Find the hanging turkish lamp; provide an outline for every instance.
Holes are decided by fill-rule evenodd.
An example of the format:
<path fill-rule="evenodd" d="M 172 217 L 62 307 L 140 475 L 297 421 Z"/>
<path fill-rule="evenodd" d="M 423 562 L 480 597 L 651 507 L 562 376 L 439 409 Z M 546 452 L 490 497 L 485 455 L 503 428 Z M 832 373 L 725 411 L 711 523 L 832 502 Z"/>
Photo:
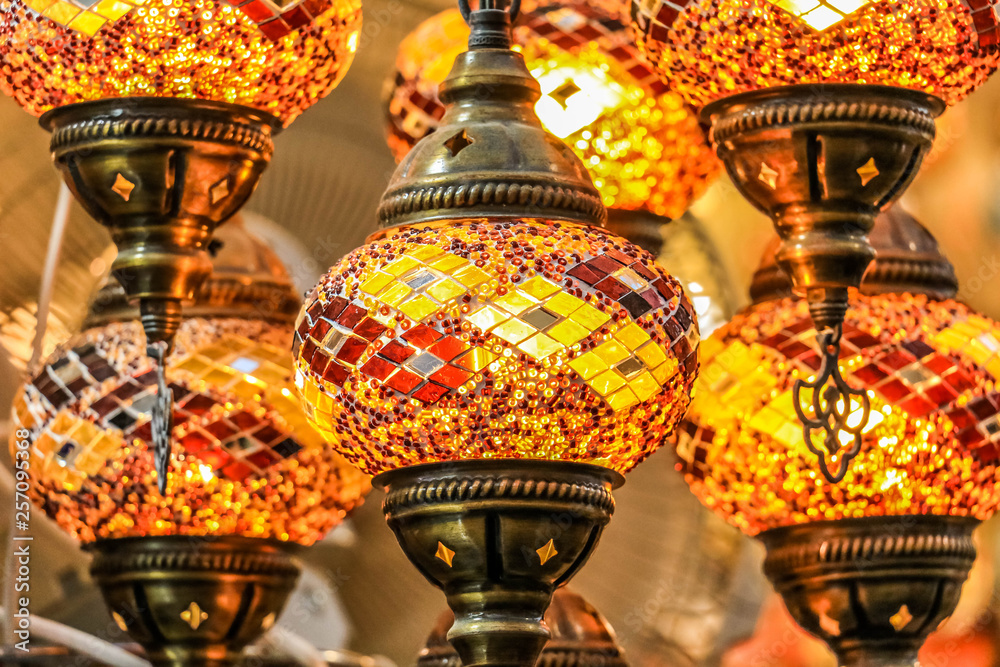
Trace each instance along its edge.
<path fill-rule="evenodd" d="M 213 270 L 207 250 L 215 228 L 239 210 L 253 191 L 273 152 L 272 135 L 336 86 L 354 58 L 361 21 L 360 0 L 237 1 L 121 0 L 8 0 L 0 5 L 0 87 L 52 132 L 52 158 L 77 199 L 93 218 L 108 228 L 119 252 L 111 268 L 132 302 L 137 300 L 150 354 L 162 362 L 182 321 L 182 305 Z M 154 411 L 160 473 L 165 476 L 169 454 L 169 400 L 164 396 Z"/>
<path fill-rule="evenodd" d="M 534 107 L 545 129 L 564 141 L 584 162 L 612 218 L 629 216 L 630 211 L 645 211 L 669 219 L 681 216 L 718 174 L 719 168 L 694 111 L 643 62 L 615 8 L 582 0 L 562 0 L 554 3 L 526 3 L 514 32 L 515 48 L 523 54 L 543 93 Z M 401 43 L 388 100 L 388 141 L 397 160 L 402 160 L 415 143 L 437 128 L 446 108 L 437 93 L 456 56 L 464 51 L 470 30 L 457 10 L 451 9 L 427 19 Z"/>
<path fill-rule="evenodd" d="M 420 141 L 397 168 L 378 210 L 382 230 L 332 268 L 308 298 L 300 315 L 294 347 L 298 385 L 311 420 L 387 492 L 383 510 L 402 548 L 421 573 L 443 590 L 457 619 L 448 634 L 464 665 L 533 665 L 549 635 L 541 620 L 554 590 L 585 564 L 613 510 L 612 490 L 626 472 L 657 448 L 685 411 L 696 372 L 698 335 L 691 305 L 678 284 L 644 250 L 601 229 L 606 210 L 582 163 L 566 145 L 544 130 L 533 109 L 542 92 L 519 54 L 511 49 L 511 13 L 488 2 L 473 12 L 459 4 L 471 27 L 468 51 L 458 56 L 440 94 L 447 107 L 438 130 Z M 565 517 L 555 534 L 548 534 L 554 517 Z"/>
<path fill-rule="evenodd" d="M 866 391 L 872 407 L 867 415 L 857 406 L 847 420 L 861 432 L 862 448 L 839 484 L 818 474 L 794 410 L 794 385 L 820 371 L 823 353 L 816 344 L 807 301 L 791 296 L 791 285 L 774 258 L 781 246 L 773 244 L 750 288 L 755 303 L 704 341 L 696 397 L 677 438 L 678 465 L 698 499 L 749 535 L 759 537 L 768 550 L 763 568 L 799 624 L 828 643 L 844 666 L 915 666 L 923 640 L 953 611 L 975 555 L 971 531 L 1000 504 L 997 464 L 1000 459 L 1000 397 L 996 383 L 1000 373 L 1000 326 L 952 299 L 958 287 L 953 270 L 928 232 L 897 206 L 877 218 L 870 237 L 877 254 L 848 310 L 839 354 L 846 380 Z"/>
<path fill-rule="evenodd" d="M 83 331 L 55 352 L 15 397 L 11 446 L 19 481 L 25 481 L 31 500 L 94 555 L 91 571 L 116 622 L 145 648 L 147 656 L 157 667 L 239 664 L 241 649 L 275 623 L 301 569 L 287 545 L 310 545 L 337 525 L 370 489 L 369 478 L 336 453 L 310 425 L 294 393 L 292 365 L 287 353 L 299 300 L 283 265 L 265 245 L 234 222 L 219 230 L 213 274 L 199 287 L 166 360 L 166 377 L 175 399 L 171 437 L 176 444 L 167 491 L 160 493 L 153 452 L 150 411 L 157 397 L 155 363 L 144 354 L 143 330 L 122 286 L 112 279 L 95 294 Z"/>
<path fill-rule="evenodd" d="M 915 176 L 934 138 L 936 116 L 980 86 L 996 67 L 1000 23 L 994 6 L 974 0 L 892 0 L 888 2 L 849 0 L 682 0 L 631 0 L 631 22 L 638 45 L 653 67 L 711 123 L 711 140 L 737 188 L 752 203 L 770 216 L 783 243 L 775 258 L 791 278 L 794 291 L 807 299 L 825 353 L 823 367 L 812 384 L 799 383 L 796 404 L 807 442 L 812 442 L 822 471 L 831 480 L 841 478 L 863 439 L 858 429 L 845 423 L 855 406 L 870 410 L 866 395 L 845 383 L 835 361 L 850 288 L 857 288 L 874 252 L 867 238 L 876 214 L 898 199 Z M 836 469 L 829 461 L 836 456 L 842 465 Z"/>

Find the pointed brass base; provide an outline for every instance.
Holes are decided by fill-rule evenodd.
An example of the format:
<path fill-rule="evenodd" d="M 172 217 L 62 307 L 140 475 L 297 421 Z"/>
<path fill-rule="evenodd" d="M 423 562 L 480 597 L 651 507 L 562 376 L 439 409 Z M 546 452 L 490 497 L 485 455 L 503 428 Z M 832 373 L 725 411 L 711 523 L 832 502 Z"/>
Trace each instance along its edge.
<path fill-rule="evenodd" d="M 155 667 L 230 667 L 241 663 L 243 648 L 271 627 L 281 612 L 297 580 L 300 569 L 285 545 L 273 541 L 233 536 L 221 537 L 164 536 L 101 540 L 89 547 L 95 553 L 91 571 L 115 620 L 133 639 L 144 647 L 147 657 Z"/>
<path fill-rule="evenodd" d="M 702 116 L 712 124 L 711 135 L 718 154 L 737 188 L 751 203 L 771 217 L 782 242 L 776 260 L 792 280 L 795 293 L 807 297 L 818 330 L 843 322 L 849 286 L 857 288 L 875 252 L 866 238 L 876 215 L 899 197 L 912 181 L 934 138 L 935 119 L 945 108 L 937 97 L 901 88 L 856 84 L 807 85 L 803 84 L 734 95 L 706 106 Z"/>
<path fill-rule="evenodd" d="M 74 104 L 54 109 L 41 117 L 42 126 L 52 131 L 51 148 L 54 161 L 75 197 L 91 216 L 108 228 L 119 251 L 112 268 L 131 301 L 138 300 L 148 341 L 171 341 L 180 324 L 182 304 L 211 273 L 212 266 L 207 248 L 215 228 L 241 208 L 252 193 L 273 152 L 272 135 L 281 125 L 276 117 L 244 106 L 190 99 L 140 97 L 112 99 Z"/>
<path fill-rule="evenodd" d="M 972 532 L 979 522 L 971 518 L 936 516 L 898 516 L 815 522 L 767 531 L 759 536 L 767 549 L 764 571 L 782 597 L 795 622 L 830 645 L 842 667 L 916 667 L 918 652 L 929 634 L 953 612 L 976 555 Z"/>
<path fill-rule="evenodd" d="M 602 467 L 578 463 L 513 460 L 478 460 L 415 466 L 382 473 L 372 482 L 388 491 L 383 507 L 389 525 L 409 559 L 430 582 L 443 590 L 456 619 L 447 636 L 467 667 L 483 665 L 533 667 L 550 634 L 542 620 L 556 587 L 568 581 L 588 559 L 614 509 L 612 490 L 624 481 L 620 474 Z"/>

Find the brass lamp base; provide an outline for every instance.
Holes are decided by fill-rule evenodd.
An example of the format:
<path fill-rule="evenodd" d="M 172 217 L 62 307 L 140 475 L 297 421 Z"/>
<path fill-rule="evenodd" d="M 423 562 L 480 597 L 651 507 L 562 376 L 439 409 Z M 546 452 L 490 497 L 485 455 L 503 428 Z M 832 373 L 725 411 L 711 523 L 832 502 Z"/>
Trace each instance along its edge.
<path fill-rule="evenodd" d="M 111 268 L 132 301 L 139 300 L 142 322 L 149 342 L 171 341 L 180 325 L 182 301 L 188 300 L 213 269 L 207 249 L 215 228 L 239 210 L 250 196 L 273 152 L 272 134 L 281 127 L 279 119 L 249 107 L 191 99 L 142 97 L 113 99 L 73 104 L 54 109 L 41 117 L 42 126 L 52 131 L 51 145 L 53 160 L 76 198 L 92 217 L 108 228 L 119 252 Z"/>
<path fill-rule="evenodd" d="M 835 653 L 842 667 L 916 667 L 918 652 L 929 634 L 955 610 L 963 586 L 976 556 L 972 533 L 979 521 L 966 517 L 927 516 L 879 517 L 816 522 L 766 531 L 759 536 L 768 550 L 763 569 L 798 624 L 827 643 Z"/>
<path fill-rule="evenodd" d="M 243 648 L 272 626 L 283 608 L 299 576 L 300 567 L 283 544 L 272 541 L 235 536 L 217 537 L 164 536 L 101 540 L 90 546 L 95 555 L 90 571 L 101 589 L 108 607 L 119 626 L 144 647 L 147 657 L 155 667 L 225 667 L 241 664 Z"/>
<path fill-rule="evenodd" d="M 443 590 L 456 619 L 447 637 L 460 655 L 464 667 L 483 665 L 533 666 L 550 635 L 542 620 L 556 588 L 569 580 L 588 559 L 615 507 L 611 490 L 624 482 L 620 474 L 600 466 L 565 462 L 510 460 L 472 460 L 415 466 L 382 473 L 372 483 L 388 491 L 383 507 L 388 523 L 409 559 L 430 582 Z"/>
<path fill-rule="evenodd" d="M 705 107 L 703 117 L 712 124 L 711 135 L 718 154 L 737 188 L 751 203 L 771 217 L 782 242 L 776 260 L 792 280 L 794 292 L 808 298 L 817 329 L 832 328 L 842 322 L 847 306 L 847 287 L 858 287 L 874 252 L 866 237 L 878 213 L 898 198 L 912 181 L 935 136 L 934 118 L 944 110 L 944 102 L 930 95 L 900 88 L 858 84 L 802 85 L 768 89 L 730 96 Z"/>

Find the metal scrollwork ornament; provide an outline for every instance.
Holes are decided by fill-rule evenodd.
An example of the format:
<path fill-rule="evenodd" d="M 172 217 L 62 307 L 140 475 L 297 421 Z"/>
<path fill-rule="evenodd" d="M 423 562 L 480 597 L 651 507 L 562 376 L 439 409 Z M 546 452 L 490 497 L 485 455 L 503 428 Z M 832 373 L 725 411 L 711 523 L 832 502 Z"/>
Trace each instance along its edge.
<path fill-rule="evenodd" d="M 866 391 L 850 387 L 841 375 L 839 367 L 839 357 L 842 326 L 822 330 L 817 336 L 823 351 L 823 361 L 817 377 L 811 382 L 800 379 L 795 382 L 793 389 L 793 402 L 796 413 L 803 426 L 803 436 L 808 449 L 818 457 L 820 469 L 824 477 L 831 483 L 838 483 L 845 477 L 851 462 L 860 452 L 863 430 L 868 421 L 871 408 L 871 403 Z M 854 442 L 843 453 L 840 434 L 849 434 Z M 850 418 L 856 401 L 860 404 L 861 416 L 852 426 Z M 831 472 L 828 457 L 839 456 L 839 465 L 835 473 Z M 816 445 L 813 438 L 813 431 L 823 431 L 822 448 Z M 811 389 L 811 400 L 803 400 L 803 389 Z"/>

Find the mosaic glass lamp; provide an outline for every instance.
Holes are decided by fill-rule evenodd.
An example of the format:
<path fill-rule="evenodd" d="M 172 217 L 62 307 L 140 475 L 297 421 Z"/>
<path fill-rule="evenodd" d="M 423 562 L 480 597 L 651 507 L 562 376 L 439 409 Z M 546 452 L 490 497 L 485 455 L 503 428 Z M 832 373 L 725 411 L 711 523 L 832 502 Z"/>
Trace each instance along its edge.
<path fill-rule="evenodd" d="M 588 168 L 607 208 L 621 211 L 644 210 L 669 219 L 681 216 L 717 175 L 720 169 L 696 116 L 679 95 L 672 92 L 642 60 L 615 8 L 582 0 L 562 0 L 556 3 L 527 3 L 513 37 L 543 93 L 534 108 L 545 128 L 569 145 Z M 465 50 L 470 30 L 457 10 L 447 10 L 423 22 L 400 46 L 388 104 L 388 141 L 398 161 L 402 159 L 413 145 L 437 127 L 446 109 L 437 92 L 456 56 Z"/>
<path fill-rule="evenodd" d="M 799 623 L 831 645 L 843 665 L 916 666 L 917 652 L 924 640 L 954 609 L 975 554 L 971 531 L 1000 504 L 997 463 L 1000 458 L 1000 395 L 995 388 L 1000 371 L 1000 326 L 951 298 L 958 289 L 953 270 L 925 229 L 896 207 L 877 219 L 870 238 L 878 253 L 847 313 L 839 357 L 846 379 L 866 392 L 873 406 L 868 416 L 854 403 L 847 419 L 861 430 L 863 447 L 838 484 L 821 476 L 804 438 L 792 403 L 795 380 L 814 376 L 822 364 L 806 302 L 790 294 L 790 284 L 775 261 L 776 243 L 756 274 L 751 292 L 755 303 L 704 342 L 696 397 L 676 441 L 681 470 L 699 499 L 749 535 L 757 535 L 768 549 L 764 569 Z"/>
<path fill-rule="evenodd" d="M 533 109 L 542 92 L 511 43 L 510 13 L 487 2 L 472 13 L 462 4 L 471 28 L 468 51 L 458 56 L 440 94 L 447 108 L 438 129 L 419 142 L 398 167 L 379 207 L 382 230 L 336 264 L 308 298 L 298 320 L 295 340 L 296 380 L 311 420 L 388 493 L 383 510 L 402 547 L 421 572 L 444 591 L 457 618 L 448 635 L 465 665 L 533 665 L 549 635 L 541 620 L 555 587 L 570 579 L 586 561 L 613 509 L 612 488 L 623 481 L 621 476 L 659 446 L 685 411 L 696 372 L 698 335 L 691 304 L 676 281 L 639 247 L 600 228 L 606 212 L 585 168 L 569 147 L 544 130 Z M 554 535 L 547 534 L 553 515 L 569 517 Z"/>
<path fill-rule="evenodd" d="M 795 293 L 806 298 L 823 347 L 829 351 L 812 387 L 801 384 L 797 401 L 806 439 L 814 444 L 822 471 L 833 481 L 842 474 L 829 460 L 843 435 L 860 447 L 861 434 L 843 421 L 847 415 L 822 408 L 812 420 L 805 417 L 811 398 L 837 392 L 830 405 L 858 400 L 869 410 L 866 394 L 845 383 L 834 359 L 851 288 L 857 288 L 874 252 L 867 238 L 875 217 L 905 191 L 931 146 L 937 115 L 981 85 L 997 66 L 1000 25 L 996 8 L 985 0 L 894 0 L 889 2 L 821 0 L 631 0 L 631 24 L 639 48 L 664 79 L 694 106 L 704 106 L 702 119 L 711 124 L 711 139 L 737 188 L 759 209 L 770 215 L 783 242 L 776 260 L 791 277 Z"/>
<path fill-rule="evenodd" d="M 294 393 L 292 364 L 287 352 L 298 299 L 283 266 L 264 244 L 235 223 L 220 230 L 215 272 L 201 287 L 181 326 L 167 364 L 167 379 L 175 400 L 172 437 L 177 447 L 166 492 L 160 493 L 151 442 L 151 405 L 156 399 L 155 368 L 144 352 L 142 328 L 119 283 L 110 280 L 94 298 L 84 329 L 49 358 L 15 398 L 12 450 L 35 504 L 95 554 L 92 570 L 117 623 L 142 645 L 156 666 L 236 664 L 242 647 L 273 624 L 298 576 L 298 566 L 284 544 L 310 545 L 339 523 L 371 487 L 368 478 L 336 453 L 310 425 Z"/>

